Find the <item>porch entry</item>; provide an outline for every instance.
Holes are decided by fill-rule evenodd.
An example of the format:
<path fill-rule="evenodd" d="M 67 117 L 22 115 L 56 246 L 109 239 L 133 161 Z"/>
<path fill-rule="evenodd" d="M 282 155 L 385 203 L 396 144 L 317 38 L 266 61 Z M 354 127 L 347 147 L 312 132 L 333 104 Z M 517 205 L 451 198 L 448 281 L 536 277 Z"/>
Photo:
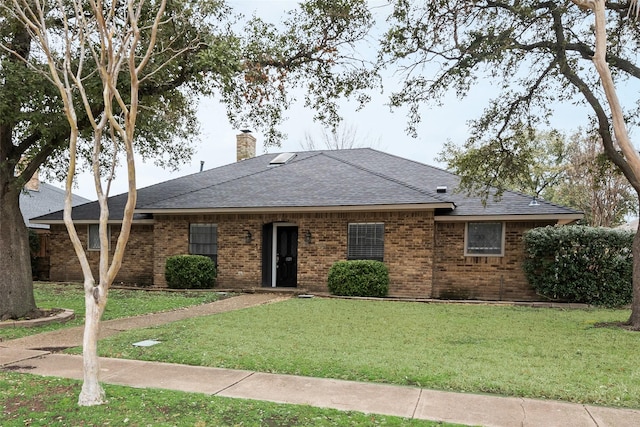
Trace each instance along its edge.
<path fill-rule="evenodd" d="M 270 287 L 297 287 L 297 265 L 298 233 L 298 225 L 291 223 L 271 223 L 263 225 L 263 243 L 262 264 L 263 268 L 262 281 L 263 286 Z"/>

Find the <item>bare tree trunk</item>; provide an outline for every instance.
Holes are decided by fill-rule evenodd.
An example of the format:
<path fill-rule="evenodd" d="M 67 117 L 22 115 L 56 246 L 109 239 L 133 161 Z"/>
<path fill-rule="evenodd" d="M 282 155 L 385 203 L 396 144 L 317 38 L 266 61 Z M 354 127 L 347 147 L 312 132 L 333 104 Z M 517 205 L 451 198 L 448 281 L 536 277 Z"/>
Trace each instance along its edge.
<path fill-rule="evenodd" d="M 633 293 L 631 308 L 631 315 L 629 321 L 629 325 L 636 330 L 640 330 L 640 232 L 637 231 L 633 241 L 632 251 L 633 259 L 633 288 L 632 295 Z"/>
<path fill-rule="evenodd" d="M 104 311 L 106 299 L 98 299 L 94 298 L 95 289 L 93 280 L 85 280 L 84 286 L 85 290 L 85 322 L 83 340 L 83 383 L 81 392 L 78 399 L 78 404 L 82 406 L 90 406 L 102 404 L 106 402 L 106 396 L 104 391 L 99 382 L 99 374 L 100 368 L 97 350 L 98 339 L 99 333 L 100 319 Z"/>
<path fill-rule="evenodd" d="M 6 171 L 6 165 L 0 172 L 0 245 L 3 249 L 0 253 L 0 319 L 20 318 L 37 309 L 33 293 L 32 274 L 30 264 L 30 255 L 28 234 L 19 205 L 20 188 L 16 188 L 12 178 L 7 177 L 14 171 Z"/>

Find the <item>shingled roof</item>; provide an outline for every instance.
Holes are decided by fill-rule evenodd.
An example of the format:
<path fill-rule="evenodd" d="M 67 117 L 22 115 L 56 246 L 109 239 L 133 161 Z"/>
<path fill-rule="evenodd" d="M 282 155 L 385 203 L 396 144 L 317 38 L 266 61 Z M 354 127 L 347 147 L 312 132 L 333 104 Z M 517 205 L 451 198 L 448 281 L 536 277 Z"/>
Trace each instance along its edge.
<path fill-rule="evenodd" d="M 31 190 L 25 189 L 20 195 L 20 208 L 22 212 L 25 223 L 29 228 L 49 229 L 49 225 L 32 223 L 28 220 L 30 218 L 54 212 L 64 208 L 65 191 L 49 184 L 43 182 L 39 182 L 37 190 Z M 88 202 L 89 200 L 77 195 L 72 194 L 72 206 Z"/>
<path fill-rule="evenodd" d="M 275 165 L 271 164 L 278 154 L 266 154 L 224 166 L 167 181 L 138 190 L 135 220 L 139 221 L 151 218 L 154 213 L 180 213 L 290 211 L 381 210 L 390 209 L 436 209 L 438 218 L 461 219 L 471 217 L 542 217 L 569 222 L 582 217 L 581 212 L 542 201 L 536 206 L 530 206 L 531 197 L 513 192 L 506 192 L 499 202 L 490 200 L 484 205 L 479 197 L 472 197 L 454 191 L 460 178 L 444 170 L 368 148 L 355 149 L 296 152 L 286 163 Z M 97 201 L 73 208 L 73 219 L 79 222 L 97 221 L 99 210 Z M 126 197 L 126 193 L 109 198 L 110 221 L 121 221 Z M 62 221 L 62 211 L 35 218 L 36 222 L 53 223 Z M 446 192 L 438 191 L 438 187 L 446 188 Z"/>

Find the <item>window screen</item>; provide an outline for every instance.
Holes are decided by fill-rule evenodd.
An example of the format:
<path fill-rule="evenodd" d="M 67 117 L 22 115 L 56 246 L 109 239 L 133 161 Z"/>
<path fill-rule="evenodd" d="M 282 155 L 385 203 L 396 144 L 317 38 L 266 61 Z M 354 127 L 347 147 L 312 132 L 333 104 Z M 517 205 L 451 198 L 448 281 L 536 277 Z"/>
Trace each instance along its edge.
<path fill-rule="evenodd" d="M 347 259 L 367 259 L 383 261 L 384 251 L 384 223 L 353 223 L 348 225 L 348 248 Z"/>
<path fill-rule="evenodd" d="M 210 256 L 216 263 L 217 259 L 217 224 L 190 224 L 189 245 L 189 254 Z"/>
<path fill-rule="evenodd" d="M 467 223 L 466 250 L 466 254 L 471 255 L 503 255 L 503 223 L 486 223 Z"/>
<path fill-rule="evenodd" d="M 87 246 L 88 250 L 100 250 L 99 224 L 88 224 L 88 237 Z M 109 241 L 109 250 L 110 248 L 110 227 L 108 224 L 107 229 L 107 234 Z"/>

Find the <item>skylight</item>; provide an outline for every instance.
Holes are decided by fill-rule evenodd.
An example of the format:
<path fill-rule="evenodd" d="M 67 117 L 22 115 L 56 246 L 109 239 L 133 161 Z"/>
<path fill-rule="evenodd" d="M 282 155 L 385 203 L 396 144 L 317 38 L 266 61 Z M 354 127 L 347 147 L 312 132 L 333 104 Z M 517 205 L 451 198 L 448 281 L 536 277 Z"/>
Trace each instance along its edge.
<path fill-rule="evenodd" d="M 296 156 L 296 154 L 287 152 L 286 153 L 282 153 L 275 157 L 269 164 L 272 165 L 278 165 L 285 164 Z"/>

